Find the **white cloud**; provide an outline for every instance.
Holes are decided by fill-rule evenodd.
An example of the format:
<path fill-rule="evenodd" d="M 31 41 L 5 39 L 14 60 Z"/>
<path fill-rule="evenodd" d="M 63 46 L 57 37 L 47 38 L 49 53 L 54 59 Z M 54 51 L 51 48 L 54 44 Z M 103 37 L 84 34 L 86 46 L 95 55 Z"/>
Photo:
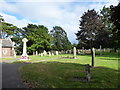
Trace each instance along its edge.
<path fill-rule="evenodd" d="M 30 23 L 37 24 L 35 23 L 34 23 L 26 19 L 23 19 L 19 20 L 14 16 L 9 15 L 1 13 L 0 14 L 1 15 L 2 15 L 5 21 L 9 23 L 11 23 L 20 28 L 24 26 L 27 26 L 28 23 Z"/>
<path fill-rule="evenodd" d="M 10 0 L 6 0 L 9 1 L 9 3 L 4 1 L 5 0 L 2 0 L 0 3 L 3 3 L 0 6 L 0 11 L 2 11 L 2 13 L 1 13 L 4 17 L 6 22 L 12 23 L 17 26 L 22 27 L 26 26 L 29 23 L 34 23 L 30 21 L 34 20 L 37 21 L 36 24 L 42 24 L 46 26 L 51 30 L 52 27 L 57 25 L 63 27 L 68 34 L 69 40 L 72 42 L 78 42 L 75 39 L 76 37 L 74 33 L 76 33 L 79 29 L 79 22 L 81 15 L 89 9 L 93 9 L 93 8 L 98 11 L 100 8 L 101 10 L 104 5 L 108 6 L 112 4 L 113 5 L 117 5 L 117 0 L 105 0 L 107 1 L 101 0 L 92 0 L 93 3 L 89 4 L 86 4 L 87 6 L 83 5 L 86 3 L 82 3 L 85 2 L 91 2 L 90 0 L 69 0 L 65 1 L 61 0 L 57 0 L 58 2 L 51 0 L 48 3 L 48 0 L 28 0 Z M 21 18 L 23 19 L 18 19 L 18 15 L 23 17 Z M 14 14 L 12 15 L 3 12 L 8 12 Z M 10 2 L 14 1 L 17 3 L 11 3 Z M 71 3 L 69 2 L 74 2 L 73 1 L 78 3 Z M 105 2 L 107 3 L 102 3 L 100 2 Z M 99 3 L 94 3 L 94 2 L 98 2 Z M 62 2 L 66 1 L 65 2 L 65 3 Z"/>

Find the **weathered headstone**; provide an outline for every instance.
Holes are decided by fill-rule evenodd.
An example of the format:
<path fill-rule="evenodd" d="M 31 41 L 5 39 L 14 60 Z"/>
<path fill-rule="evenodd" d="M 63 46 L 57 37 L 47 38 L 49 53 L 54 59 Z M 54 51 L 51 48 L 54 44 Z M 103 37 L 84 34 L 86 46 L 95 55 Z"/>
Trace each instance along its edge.
<path fill-rule="evenodd" d="M 43 53 L 41 53 L 40 56 L 43 56 Z"/>
<path fill-rule="evenodd" d="M 95 50 L 96 49 L 92 48 L 93 50 L 93 55 L 95 59 Z"/>
<path fill-rule="evenodd" d="M 43 53 L 45 57 L 47 54 L 47 53 L 44 49 Z"/>
<path fill-rule="evenodd" d="M 89 64 L 86 64 L 86 69 L 85 67 L 86 73 L 86 78 L 88 82 L 91 80 L 90 68 Z"/>
<path fill-rule="evenodd" d="M 38 51 L 36 51 L 36 57 L 38 55 Z"/>
<path fill-rule="evenodd" d="M 100 55 L 102 55 L 102 48 L 100 44 Z"/>
<path fill-rule="evenodd" d="M 30 60 L 30 59 L 27 54 L 27 51 L 26 46 L 27 48 L 26 44 L 28 40 L 25 38 L 23 40 L 22 38 L 23 44 L 23 53 L 20 59 L 21 60 Z"/>
<path fill-rule="evenodd" d="M 54 56 L 54 53 L 52 53 L 52 56 Z"/>
<path fill-rule="evenodd" d="M 76 55 L 76 47 L 74 47 L 73 50 L 73 58 L 76 59 L 77 58 Z"/>
<path fill-rule="evenodd" d="M 59 54 L 57 50 L 56 53 L 57 56 Z"/>
<path fill-rule="evenodd" d="M 94 63 L 95 57 L 95 50 L 96 49 L 92 48 L 92 54 L 91 52 L 92 56 L 92 67 L 94 67 Z"/>
<path fill-rule="evenodd" d="M 33 52 L 33 55 L 35 55 L 35 52 Z"/>
<path fill-rule="evenodd" d="M 51 52 L 50 51 L 48 52 L 49 56 L 51 56 Z"/>
<path fill-rule="evenodd" d="M 84 51 L 84 47 L 82 47 L 82 54 L 84 55 L 85 54 Z"/>

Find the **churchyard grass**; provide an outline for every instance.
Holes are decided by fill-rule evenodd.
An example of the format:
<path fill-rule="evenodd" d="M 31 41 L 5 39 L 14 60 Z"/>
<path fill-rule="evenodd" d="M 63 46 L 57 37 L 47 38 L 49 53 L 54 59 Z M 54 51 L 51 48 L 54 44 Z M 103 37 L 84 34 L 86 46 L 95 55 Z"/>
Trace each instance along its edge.
<path fill-rule="evenodd" d="M 39 60 L 41 58 L 45 60 L 46 57 L 46 60 L 51 59 L 48 61 L 40 62 L 38 63 L 28 64 L 20 68 L 21 76 L 22 79 L 24 83 L 27 83 L 29 87 L 42 88 L 117 88 L 118 84 L 118 74 L 120 74 L 120 72 L 118 72 L 118 53 L 103 53 L 102 57 L 98 54 L 96 55 L 95 60 L 95 68 L 92 68 L 91 71 L 92 78 L 90 82 L 86 82 L 84 79 L 86 76 L 85 68 L 85 64 L 90 64 L 91 66 L 91 56 L 89 55 L 77 55 L 77 59 L 72 59 L 73 55 L 68 54 L 64 54 L 57 56 L 53 56 L 49 57 L 45 56 L 41 57 L 37 56 L 33 56 L 34 59 Z M 77 78 L 77 79 L 75 78 L 76 76 Z M 32 56 L 31 57 L 32 59 Z"/>
<path fill-rule="evenodd" d="M 0 58 L 0 62 L 9 61 L 16 59 L 18 58 L 14 58 L 12 57 L 10 58 Z"/>

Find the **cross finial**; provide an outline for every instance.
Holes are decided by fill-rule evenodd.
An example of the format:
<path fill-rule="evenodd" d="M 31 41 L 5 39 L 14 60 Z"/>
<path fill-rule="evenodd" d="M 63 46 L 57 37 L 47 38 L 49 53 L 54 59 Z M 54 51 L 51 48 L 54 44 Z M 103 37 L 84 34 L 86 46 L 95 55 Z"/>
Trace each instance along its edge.
<path fill-rule="evenodd" d="M 28 40 L 25 38 L 22 39 L 23 42 L 27 42 Z"/>

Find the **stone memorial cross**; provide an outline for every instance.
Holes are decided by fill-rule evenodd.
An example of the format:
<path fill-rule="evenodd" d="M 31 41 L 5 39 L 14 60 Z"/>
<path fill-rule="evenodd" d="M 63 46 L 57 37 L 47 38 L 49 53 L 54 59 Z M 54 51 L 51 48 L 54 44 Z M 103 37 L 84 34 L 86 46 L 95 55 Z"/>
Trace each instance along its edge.
<path fill-rule="evenodd" d="M 28 40 L 25 38 L 22 39 L 23 43 L 23 53 L 20 60 L 30 60 L 30 59 L 27 54 L 27 51 L 26 46 L 27 48 L 26 44 Z"/>

